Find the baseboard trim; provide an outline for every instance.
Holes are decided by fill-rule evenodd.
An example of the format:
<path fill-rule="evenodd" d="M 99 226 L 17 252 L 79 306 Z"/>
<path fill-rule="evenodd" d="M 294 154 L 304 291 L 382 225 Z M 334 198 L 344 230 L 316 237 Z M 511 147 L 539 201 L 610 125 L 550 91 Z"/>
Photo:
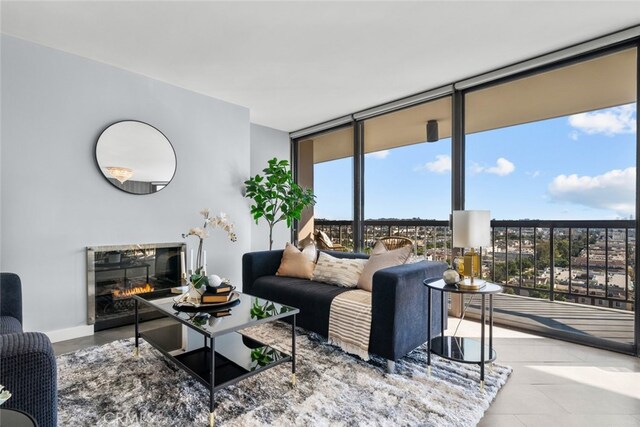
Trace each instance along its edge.
<path fill-rule="evenodd" d="M 82 325 L 75 327 L 51 331 L 45 333 L 49 338 L 53 342 L 59 342 L 81 337 L 93 335 L 94 333 L 94 329 L 93 325 Z"/>

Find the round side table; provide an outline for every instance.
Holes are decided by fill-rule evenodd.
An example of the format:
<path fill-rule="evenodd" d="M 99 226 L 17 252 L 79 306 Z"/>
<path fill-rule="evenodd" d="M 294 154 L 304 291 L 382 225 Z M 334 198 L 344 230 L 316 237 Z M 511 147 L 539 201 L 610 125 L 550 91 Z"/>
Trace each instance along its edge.
<path fill-rule="evenodd" d="M 28 414 L 20 410 L 7 408 L 2 408 L 4 409 L 0 409 L 0 427 L 38 427 L 38 423 Z"/>
<path fill-rule="evenodd" d="M 480 282 L 484 285 L 478 289 L 469 289 L 459 288 L 455 285 L 448 285 L 441 279 L 436 281 L 426 280 L 422 283 L 428 288 L 427 339 L 427 363 L 430 372 L 431 360 L 431 352 L 450 360 L 463 363 L 478 364 L 480 368 L 480 387 L 484 389 L 485 364 L 491 362 L 496 359 L 496 353 L 493 347 L 493 295 L 503 291 L 502 286 L 476 278 L 476 282 Z M 480 341 L 475 339 L 452 336 L 445 336 L 444 331 L 445 317 L 447 313 L 445 309 L 445 292 L 465 294 L 473 296 L 477 295 L 481 296 L 481 336 Z M 441 329 L 439 337 L 431 338 L 432 295 L 433 291 L 441 292 Z M 486 311 L 486 299 L 489 295 L 489 341 L 487 346 L 485 342 Z"/>

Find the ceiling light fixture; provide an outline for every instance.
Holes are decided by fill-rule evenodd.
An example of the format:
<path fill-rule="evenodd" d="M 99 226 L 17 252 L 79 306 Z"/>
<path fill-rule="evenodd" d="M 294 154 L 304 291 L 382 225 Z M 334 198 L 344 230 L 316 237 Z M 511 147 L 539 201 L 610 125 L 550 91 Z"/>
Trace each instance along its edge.
<path fill-rule="evenodd" d="M 117 180 L 122 184 L 126 181 L 131 178 L 133 174 L 133 170 L 129 168 L 121 167 L 105 167 L 111 176 Z"/>

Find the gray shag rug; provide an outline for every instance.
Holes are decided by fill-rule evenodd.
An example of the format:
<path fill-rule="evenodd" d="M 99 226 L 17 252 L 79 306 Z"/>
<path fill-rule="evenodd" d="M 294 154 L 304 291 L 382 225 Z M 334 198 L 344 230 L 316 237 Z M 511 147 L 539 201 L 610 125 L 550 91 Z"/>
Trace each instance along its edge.
<path fill-rule="evenodd" d="M 437 357 L 432 357 L 432 373 L 428 375 L 426 367 L 426 351 L 424 346 L 413 351 L 396 364 L 396 374 L 386 374 L 386 361 L 375 357 L 365 362 L 326 343 L 325 338 L 299 329 L 297 344 L 297 386 L 290 386 L 290 363 L 285 363 L 258 374 L 216 393 L 216 425 L 221 426 L 409 426 L 475 426 L 508 378 L 512 368 L 496 364 L 487 373 L 484 392 L 479 389 L 479 366 L 459 364 Z M 208 426 L 208 390 L 167 360 L 147 343 L 142 340 L 140 358 L 133 358 L 133 339 L 126 339 L 62 355 L 57 358 L 58 370 L 59 404 L 58 425 L 66 426 Z M 290 325 L 272 323 L 245 330 L 245 334 L 287 352 L 290 348 Z"/>

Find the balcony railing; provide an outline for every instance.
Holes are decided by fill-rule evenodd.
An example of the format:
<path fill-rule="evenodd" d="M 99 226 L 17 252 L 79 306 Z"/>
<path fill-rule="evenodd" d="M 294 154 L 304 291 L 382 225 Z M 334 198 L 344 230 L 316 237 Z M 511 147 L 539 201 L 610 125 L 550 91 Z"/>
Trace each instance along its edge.
<path fill-rule="evenodd" d="M 635 298 L 635 220 L 609 220 L 599 221 L 493 220 L 492 225 L 492 247 L 482 249 L 482 276 L 505 286 L 505 293 L 545 299 L 552 301 L 563 301 L 633 311 Z M 364 222 L 364 245 L 367 251 L 382 236 L 401 236 L 411 238 L 415 243 L 415 254 L 430 259 L 451 262 L 451 234 L 448 221 L 428 220 L 369 220 Z M 352 221 L 315 220 L 316 229 L 325 231 L 331 239 L 353 249 Z"/>

